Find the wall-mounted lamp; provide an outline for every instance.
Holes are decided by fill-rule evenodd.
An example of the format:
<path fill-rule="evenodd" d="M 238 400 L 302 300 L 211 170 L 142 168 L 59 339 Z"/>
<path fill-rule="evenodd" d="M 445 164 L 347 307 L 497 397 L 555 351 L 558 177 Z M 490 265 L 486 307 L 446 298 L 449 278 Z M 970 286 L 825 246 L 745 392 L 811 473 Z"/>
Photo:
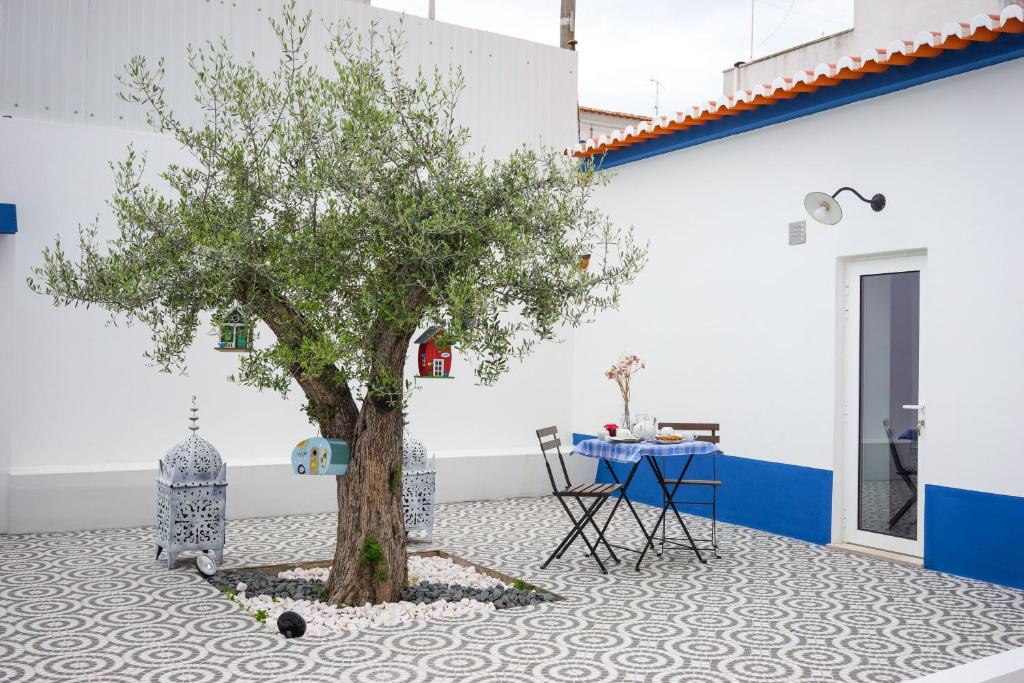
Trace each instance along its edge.
<path fill-rule="evenodd" d="M 812 192 L 807 194 L 804 200 L 805 209 L 816 221 L 828 225 L 834 225 L 842 219 L 842 210 L 835 198 L 838 194 L 844 191 L 850 191 L 862 201 L 869 204 L 875 212 L 881 211 L 886 206 L 886 197 L 879 192 L 869 199 L 863 196 L 853 188 L 844 186 L 831 195 L 821 192 Z"/>

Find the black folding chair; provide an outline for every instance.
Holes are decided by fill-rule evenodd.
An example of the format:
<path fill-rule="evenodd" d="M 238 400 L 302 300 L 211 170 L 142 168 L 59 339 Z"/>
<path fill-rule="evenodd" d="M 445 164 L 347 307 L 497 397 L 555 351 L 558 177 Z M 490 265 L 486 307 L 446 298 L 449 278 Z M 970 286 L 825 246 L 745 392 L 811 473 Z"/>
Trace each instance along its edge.
<path fill-rule="evenodd" d="M 884 417 L 883 424 L 888 440 L 891 458 L 897 473 L 910 491 L 910 497 L 904 503 L 889 519 L 889 528 L 893 527 L 907 512 L 917 500 L 917 485 L 912 477 L 917 477 L 916 463 L 912 463 L 908 466 L 903 461 L 893 435 L 889 419 Z"/>
<path fill-rule="evenodd" d="M 673 486 L 671 493 L 673 498 L 676 491 L 680 486 L 689 487 L 695 486 L 710 489 L 710 500 L 672 500 L 675 504 L 702 505 L 710 507 L 711 525 L 710 538 L 689 539 L 692 546 L 696 541 L 709 542 L 711 545 L 701 548 L 713 552 L 715 558 L 719 558 L 717 531 L 717 490 L 722 484 L 717 475 L 717 454 L 712 454 L 712 471 L 710 479 L 687 479 L 686 474 L 689 464 L 689 460 L 679 478 L 666 480 L 664 484 Z M 679 431 L 709 432 L 709 434 L 698 434 L 695 440 L 716 444 L 720 443 L 720 425 L 716 423 L 700 423 L 658 422 L 658 428 L 668 427 Z M 666 540 L 665 523 L 661 524 L 661 546 L 663 551 Z M 663 509 L 670 504 L 670 498 L 663 495 Z"/>
<path fill-rule="evenodd" d="M 584 484 L 572 485 L 561 450 L 556 426 L 536 430 L 552 489 L 552 493 L 559 501 L 574 526 L 540 568 L 546 568 L 555 558 L 561 558 L 577 538 L 582 538 L 589 550 L 588 554 L 594 558 L 603 573 L 608 573 L 598 554 L 599 547 L 603 545 L 611 558 L 618 564 L 619 560 L 604 536 L 604 529 L 597 526 L 595 516 L 607 500 L 622 487 L 618 484 Z M 556 452 L 565 483 L 564 487 L 559 486 L 547 455 L 552 450 Z M 575 516 L 566 499 L 574 499 L 580 508 L 580 517 Z M 597 535 L 593 545 L 584 530 L 589 525 Z M 590 499 L 589 506 L 583 499 Z"/>

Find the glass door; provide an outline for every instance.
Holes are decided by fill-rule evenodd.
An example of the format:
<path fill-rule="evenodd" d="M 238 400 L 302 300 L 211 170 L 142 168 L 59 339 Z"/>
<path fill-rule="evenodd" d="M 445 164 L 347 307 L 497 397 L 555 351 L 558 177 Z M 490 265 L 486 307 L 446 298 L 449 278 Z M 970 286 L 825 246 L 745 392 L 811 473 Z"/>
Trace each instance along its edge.
<path fill-rule="evenodd" d="M 920 557 L 922 508 L 919 496 L 918 463 L 924 421 L 919 389 L 921 303 L 924 257 L 904 257 L 852 263 L 848 266 L 846 320 L 846 376 L 844 492 L 844 536 L 850 542 Z"/>

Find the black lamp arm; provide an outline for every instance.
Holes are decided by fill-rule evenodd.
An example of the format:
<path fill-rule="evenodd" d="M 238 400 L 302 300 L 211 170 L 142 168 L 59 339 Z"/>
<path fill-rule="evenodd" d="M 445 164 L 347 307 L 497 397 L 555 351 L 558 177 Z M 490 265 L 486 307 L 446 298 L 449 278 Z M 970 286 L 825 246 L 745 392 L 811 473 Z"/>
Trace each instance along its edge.
<path fill-rule="evenodd" d="M 881 211 L 885 206 L 886 200 L 883 194 L 879 193 L 869 199 L 860 194 L 858 191 L 851 187 L 845 186 L 839 188 L 836 192 L 831 195 L 834 198 L 843 191 L 849 191 L 856 195 L 860 200 L 871 205 L 871 208 L 875 211 Z"/>

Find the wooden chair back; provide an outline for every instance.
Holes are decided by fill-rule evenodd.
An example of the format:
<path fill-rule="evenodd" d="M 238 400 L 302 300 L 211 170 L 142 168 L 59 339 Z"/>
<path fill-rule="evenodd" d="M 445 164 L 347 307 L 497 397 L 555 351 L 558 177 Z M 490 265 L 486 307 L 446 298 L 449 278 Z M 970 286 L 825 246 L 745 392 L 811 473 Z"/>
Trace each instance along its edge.
<path fill-rule="evenodd" d="M 666 427 L 679 431 L 690 432 L 711 432 L 708 434 L 697 434 L 697 440 L 715 444 L 719 444 L 720 440 L 718 433 L 720 429 L 719 423 L 659 422 L 657 427 L 660 429 Z"/>
<path fill-rule="evenodd" d="M 544 461 L 552 488 L 552 492 L 557 493 L 564 488 L 568 488 L 572 486 L 561 450 L 561 443 L 556 426 L 551 426 L 536 430 L 536 432 Z M 565 483 L 565 487 L 559 487 L 548 457 L 551 450 L 556 453 Z"/>

